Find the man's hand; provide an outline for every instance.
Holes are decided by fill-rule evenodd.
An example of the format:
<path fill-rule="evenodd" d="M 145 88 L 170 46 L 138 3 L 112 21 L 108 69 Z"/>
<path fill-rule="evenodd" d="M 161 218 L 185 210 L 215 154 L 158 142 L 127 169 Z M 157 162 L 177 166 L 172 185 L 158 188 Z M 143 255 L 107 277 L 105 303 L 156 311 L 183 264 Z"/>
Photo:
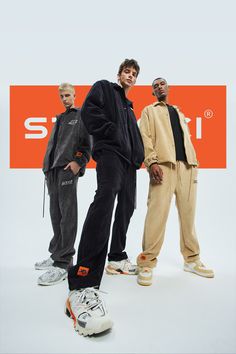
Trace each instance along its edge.
<path fill-rule="evenodd" d="M 163 180 L 163 172 L 160 166 L 156 163 L 155 163 L 153 164 L 152 164 L 149 171 L 150 175 L 150 182 L 153 184 L 161 184 Z"/>
<path fill-rule="evenodd" d="M 78 173 L 80 169 L 81 168 L 77 162 L 73 161 L 69 162 L 71 163 L 68 163 L 64 169 L 64 170 L 68 170 L 66 169 L 70 168 L 74 175 L 78 174 Z"/>

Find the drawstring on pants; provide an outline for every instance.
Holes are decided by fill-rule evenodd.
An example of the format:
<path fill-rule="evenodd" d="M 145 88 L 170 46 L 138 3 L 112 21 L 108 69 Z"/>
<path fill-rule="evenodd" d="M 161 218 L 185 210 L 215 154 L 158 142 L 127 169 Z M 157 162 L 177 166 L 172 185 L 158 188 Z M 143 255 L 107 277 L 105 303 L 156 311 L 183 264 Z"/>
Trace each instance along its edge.
<path fill-rule="evenodd" d="M 190 181 L 189 186 L 188 201 L 189 201 L 190 196 L 191 192 L 192 182 L 192 178 L 193 166 L 189 167 L 191 168 Z"/>
<path fill-rule="evenodd" d="M 170 176 L 170 181 L 169 192 L 169 196 L 170 196 L 172 192 L 172 188 L 173 176 L 173 165 L 171 161 L 170 164 L 170 169 L 171 167 Z"/>
<path fill-rule="evenodd" d="M 46 177 L 45 175 L 44 180 L 43 195 L 43 207 L 42 216 L 44 219 L 45 205 L 45 189 L 46 181 Z"/>
<path fill-rule="evenodd" d="M 181 165 L 180 161 L 177 161 L 178 175 L 179 180 L 180 184 L 181 188 L 182 186 L 182 173 L 180 172 L 181 166 Z"/>

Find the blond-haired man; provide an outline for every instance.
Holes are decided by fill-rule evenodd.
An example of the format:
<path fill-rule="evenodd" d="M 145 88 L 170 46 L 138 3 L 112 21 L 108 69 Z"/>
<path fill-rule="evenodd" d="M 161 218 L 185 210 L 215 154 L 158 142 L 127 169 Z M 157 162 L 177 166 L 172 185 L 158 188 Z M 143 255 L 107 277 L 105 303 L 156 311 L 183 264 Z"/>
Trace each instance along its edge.
<path fill-rule="evenodd" d="M 35 263 L 35 269 L 48 270 L 38 278 L 38 285 L 54 285 L 66 279 L 68 268 L 73 264 L 72 259 L 75 252 L 74 246 L 77 230 L 77 187 L 78 177 L 83 176 L 85 172 L 86 165 L 90 158 L 91 147 L 89 134 L 85 128 L 81 119 L 80 109 L 75 107 L 75 88 L 70 84 L 64 83 L 59 86 L 59 96 L 61 101 L 65 108 L 64 112 L 58 115 L 48 143 L 43 165 L 43 172 L 45 173 L 50 200 L 50 214 L 54 234 L 49 246 L 50 257 L 44 261 Z"/>

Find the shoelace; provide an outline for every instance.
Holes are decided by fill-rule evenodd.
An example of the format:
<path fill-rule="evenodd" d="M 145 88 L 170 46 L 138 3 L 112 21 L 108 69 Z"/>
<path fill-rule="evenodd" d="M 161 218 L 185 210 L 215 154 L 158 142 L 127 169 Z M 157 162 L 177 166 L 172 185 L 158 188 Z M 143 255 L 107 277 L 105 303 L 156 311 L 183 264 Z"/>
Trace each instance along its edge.
<path fill-rule="evenodd" d="M 50 257 L 46 259 L 45 259 L 42 261 L 37 262 L 34 264 L 38 265 L 42 265 L 47 264 L 45 265 L 50 264 L 51 265 L 53 261 L 52 261 Z"/>
<path fill-rule="evenodd" d="M 45 264 L 43 263 L 47 264 L 50 263 L 50 260 L 48 259 L 46 259 L 41 262 L 38 263 Z"/>
<path fill-rule="evenodd" d="M 142 267 L 141 273 L 142 272 L 146 272 L 144 273 L 149 272 L 150 274 L 151 269 L 147 267 Z"/>
<path fill-rule="evenodd" d="M 124 268 L 122 269 L 127 271 L 131 269 L 135 269 L 135 264 L 134 266 L 129 258 L 127 258 L 124 263 L 123 267 Z"/>
<path fill-rule="evenodd" d="M 47 274 L 49 277 L 53 277 L 57 271 L 58 272 L 61 274 L 64 272 L 64 269 L 59 268 L 55 268 L 55 267 L 51 269 L 50 268 L 47 272 Z"/>
<path fill-rule="evenodd" d="M 99 293 L 103 291 L 101 291 L 93 288 L 87 288 L 81 292 L 77 292 L 75 293 L 72 301 L 75 302 L 77 302 L 79 304 L 83 304 L 85 303 L 88 309 L 95 310 L 98 308 L 100 308 L 105 314 L 104 307 L 105 307 L 102 299 L 99 298 Z"/>

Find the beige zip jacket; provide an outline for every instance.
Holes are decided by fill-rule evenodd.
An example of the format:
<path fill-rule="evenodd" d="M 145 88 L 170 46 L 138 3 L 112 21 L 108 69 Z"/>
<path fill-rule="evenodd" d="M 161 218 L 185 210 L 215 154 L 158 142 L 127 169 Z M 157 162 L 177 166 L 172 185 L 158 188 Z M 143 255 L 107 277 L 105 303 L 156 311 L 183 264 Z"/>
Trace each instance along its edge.
<path fill-rule="evenodd" d="M 176 165 L 176 158 L 175 145 L 168 109 L 164 102 L 157 102 L 145 107 L 142 113 L 140 121 L 140 130 L 144 144 L 145 154 L 144 164 L 148 169 L 152 163 L 160 163 L 170 162 Z M 179 116 L 180 123 L 183 133 L 184 144 L 188 165 L 198 166 L 198 162 L 196 156 L 195 150 L 192 144 L 189 131 L 185 117 L 176 106 L 173 106 L 176 110 Z"/>

